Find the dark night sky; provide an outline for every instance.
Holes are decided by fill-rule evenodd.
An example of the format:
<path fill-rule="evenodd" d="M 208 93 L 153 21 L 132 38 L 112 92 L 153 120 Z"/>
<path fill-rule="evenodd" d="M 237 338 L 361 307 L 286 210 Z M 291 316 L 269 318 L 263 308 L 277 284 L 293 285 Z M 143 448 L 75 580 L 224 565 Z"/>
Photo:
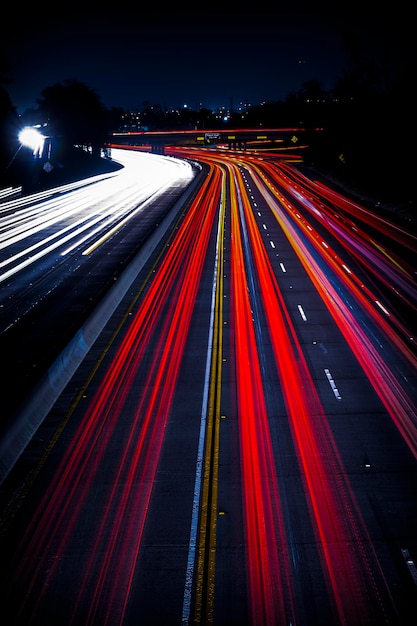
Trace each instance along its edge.
<path fill-rule="evenodd" d="M 284 99 L 292 91 L 298 91 L 306 80 L 316 79 L 327 89 L 331 89 L 348 64 L 343 50 L 344 34 L 347 29 L 358 34 L 362 43 L 374 54 L 396 55 L 395 63 L 400 63 L 409 46 L 406 35 L 413 21 L 408 13 L 392 13 L 378 5 L 378 14 L 365 16 L 348 8 L 317 2 L 291 2 L 292 8 L 280 8 L 284 4 L 255 1 L 250 5 L 225 3 L 226 9 L 219 3 L 178 3 L 167 8 L 154 2 L 145 8 L 128 9 L 129 3 L 102 5 L 100 11 L 86 10 L 70 4 L 32 8 L 22 5 L 11 8 L 3 53 L 11 70 L 5 75 L 13 81 L 6 88 L 14 105 L 20 113 L 35 104 L 44 88 L 69 79 L 80 81 L 95 90 L 106 107 L 120 106 L 126 109 L 142 108 L 144 101 L 166 107 L 179 107 L 186 104 L 192 108 L 238 105 L 240 101 L 256 104 Z"/>

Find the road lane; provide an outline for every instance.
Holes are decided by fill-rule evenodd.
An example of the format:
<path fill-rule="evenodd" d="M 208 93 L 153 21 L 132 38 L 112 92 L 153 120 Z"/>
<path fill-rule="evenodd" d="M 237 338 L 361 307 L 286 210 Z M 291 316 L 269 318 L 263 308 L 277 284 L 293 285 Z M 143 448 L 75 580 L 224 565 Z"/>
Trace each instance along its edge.
<path fill-rule="evenodd" d="M 243 203 L 261 293 L 287 413 L 301 471 L 305 481 L 306 497 L 310 504 L 311 516 L 322 549 L 323 569 L 329 593 L 336 604 L 339 623 L 352 623 L 359 619 L 369 620 L 369 615 L 385 614 L 385 607 L 379 607 L 380 589 L 374 601 L 372 592 L 379 586 L 368 578 L 372 567 L 367 566 L 367 577 L 361 577 L 361 566 L 369 559 L 354 538 L 367 536 L 359 518 L 354 514 L 356 506 L 348 485 L 335 478 L 345 473 L 337 452 L 319 396 L 314 393 L 314 385 L 291 319 L 273 272 L 261 238 L 262 230 L 256 227 L 251 206 Z M 281 623 L 294 621 L 295 595 L 291 588 L 290 556 L 281 549 L 281 558 L 275 557 L 275 572 L 266 566 L 267 558 L 259 556 L 258 569 L 266 578 L 251 582 L 255 587 L 252 595 L 257 603 L 252 607 L 254 623 L 272 623 L 272 615 L 278 615 Z M 257 510 L 267 533 L 265 539 L 248 542 L 268 546 L 266 553 L 270 560 L 277 545 L 288 545 L 288 541 L 276 539 L 272 528 L 283 528 L 277 503 L 273 508 L 275 515 L 262 514 L 258 506 L 251 505 L 250 512 Z M 279 586 L 283 592 L 281 611 L 274 607 L 277 595 L 270 581 L 279 581 L 279 563 L 287 580 L 288 590 L 282 582 Z M 259 498 L 260 483 L 264 485 L 273 465 L 273 455 L 268 453 L 268 472 L 262 471 L 262 480 L 255 481 L 255 487 L 249 488 Z M 247 395 L 251 381 L 254 395 L 262 388 L 260 373 L 257 380 L 252 374 L 241 385 Z M 279 504 L 278 487 L 272 484 L 266 491 L 266 500 L 272 506 L 274 494 Z M 247 457 L 254 458 L 253 438 L 249 437 Z M 248 414 L 257 416 L 260 409 L 258 400 Z M 254 355 L 246 360 L 253 364 L 257 351 L 256 342 L 252 340 Z M 260 457 L 264 459 L 268 446 L 264 443 Z M 269 611 L 265 598 L 268 587 L 270 591 Z M 241 351 L 238 346 L 236 352 L 240 361 Z M 285 611 L 284 597 L 290 605 Z M 245 483 L 245 494 L 248 489 Z"/>
<path fill-rule="evenodd" d="M 415 356 L 399 325 L 384 324 L 385 311 L 373 303 L 374 278 L 345 252 L 341 240 L 329 233 L 326 241 L 341 263 L 316 243 L 316 223 L 300 222 L 298 200 L 287 197 L 288 187 L 266 183 L 263 160 L 201 151 L 198 158 L 208 167 L 204 185 L 170 235 L 142 271 L 54 407 L 3 489 L 3 545 L 9 566 L 8 607 L 22 611 L 17 623 L 120 624 L 272 624 L 407 624 L 415 596 L 414 582 L 404 559 L 404 549 L 411 559 L 416 551 L 416 427 Z M 348 259 L 354 273 L 361 271 L 362 289 L 343 267 Z M 38 463 L 39 446 L 45 454 Z"/>
<path fill-rule="evenodd" d="M 100 176 L 7 203 L 2 204 L 2 270 L 0 274 L 1 309 L 0 324 L 0 349 L 8 360 L 2 376 L 3 397 L 0 430 L 2 436 L 1 459 L 6 455 L 7 461 L 1 467 L 1 477 L 5 475 L 14 459 L 14 449 L 17 438 L 19 451 L 52 404 L 42 401 L 48 393 L 54 401 L 55 389 L 62 388 L 63 368 L 67 368 L 70 375 L 117 304 L 137 272 L 160 239 L 186 200 L 185 193 L 193 193 L 192 181 L 196 182 L 198 170 L 185 161 L 115 150 L 115 156 L 125 167 L 111 175 Z M 31 425 L 21 437 L 22 428 L 16 433 L 15 425 L 19 421 Z M 15 273 L 12 278 L 7 277 L 11 267 Z M 42 398 L 37 390 L 43 387 Z M 73 249 L 68 252 L 69 240 Z M 85 238 L 88 229 L 88 244 Z M 32 414 L 35 405 L 37 414 Z"/>
<path fill-rule="evenodd" d="M 20 606 L 20 619 L 25 620 L 42 605 L 49 606 L 56 592 L 52 581 L 58 575 L 60 559 L 69 551 L 76 549 L 80 528 L 91 543 L 77 577 L 68 579 L 66 609 L 74 620 L 83 622 L 116 623 L 124 618 L 143 528 L 180 365 L 199 282 L 219 197 L 213 194 L 211 202 L 214 206 L 208 211 L 202 190 L 191 210 L 184 216 L 173 238 L 167 242 L 158 260 L 159 269 L 151 272 L 153 280 L 146 285 L 139 308 L 131 317 L 125 313 L 126 328 L 119 348 L 112 339 L 105 352 L 113 351 L 109 364 L 98 362 L 104 369 L 103 379 L 93 393 L 89 387 L 75 398 L 75 405 L 69 408 L 73 425 L 75 410 L 85 413 L 75 432 L 54 473 L 50 485 L 34 515 L 30 529 L 37 528 L 33 536 L 21 544 L 22 555 L 31 554 L 30 559 L 24 557 L 11 582 L 11 590 L 27 582 L 29 590 L 27 601 Z M 48 580 L 37 586 L 41 571 L 49 561 L 51 553 L 59 555 L 48 568 Z M 107 484 L 110 488 L 102 502 L 103 508 L 99 507 L 97 495 Z M 85 397 L 92 395 L 88 408 L 83 407 Z M 114 558 L 115 551 L 123 554 L 123 558 Z M 65 427 L 70 419 L 67 415 L 61 428 Z M 109 449 L 113 461 L 109 466 Z M 108 600 L 102 605 L 103 594 Z"/>

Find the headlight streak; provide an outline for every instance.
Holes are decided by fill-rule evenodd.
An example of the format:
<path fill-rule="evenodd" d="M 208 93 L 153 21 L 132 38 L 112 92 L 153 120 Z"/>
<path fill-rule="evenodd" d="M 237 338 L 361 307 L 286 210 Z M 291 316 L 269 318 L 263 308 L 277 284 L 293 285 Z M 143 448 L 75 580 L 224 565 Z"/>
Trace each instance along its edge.
<path fill-rule="evenodd" d="M 146 202 L 150 197 L 157 197 L 158 192 L 164 185 L 168 186 L 176 181 L 192 180 L 191 166 L 184 161 L 134 153 L 133 156 L 125 151 L 114 151 L 121 162 L 125 163 L 125 168 L 110 176 L 87 179 L 84 187 L 77 185 L 71 195 L 54 194 L 43 202 L 36 201 L 34 205 L 19 210 L 19 203 L 7 203 L 2 221 L 4 232 L 0 237 L 0 250 L 10 250 L 8 257 L 2 257 L 0 268 L 10 266 L 9 270 L 0 274 L 0 283 L 5 281 L 52 252 L 64 246 L 72 240 L 73 244 L 60 253 L 64 256 L 80 246 L 82 242 L 92 238 L 101 232 L 110 230 L 89 248 L 88 255 L 126 223 L 126 217 L 142 203 Z M 20 244 L 25 240 L 37 235 L 39 240 L 22 249 Z M 23 256 L 24 262 L 18 262 Z M 24 205 L 29 201 L 26 197 Z"/>
<path fill-rule="evenodd" d="M 85 197 L 89 191 L 89 187 L 95 183 L 110 179 L 118 174 L 113 174 L 112 176 L 104 175 L 81 181 L 62 187 L 57 187 L 47 191 L 29 195 L 12 202 L 5 203 L 0 206 L 0 222 L 1 226 L 0 231 L 5 231 L 5 235 L 0 240 L 6 240 L 17 233 L 22 232 L 26 234 L 28 229 L 34 218 L 45 213 L 49 219 L 51 209 L 60 205 L 65 209 L 66 204 L 73 205 L 74 199 L 78 197 L 78 191 Z M 13 225 L 23 223 L 23 225 L 20 231 Z M 97 198 L 97 187 L 90 198 Z M 76 195 L 72 195 L 72 199 L 65 195 L 70 191 Z"/>
<path fill-rule="evenodd" d="M 85 209 L 88 208 L 94 196 L 89 193 L 84 193 L 84 201 L 77 204 L 73 197 L 57 199 L 47 201 L 40 206 L 36 206 L 24 212 L 19 212 L 19 224 L 13 227 L 14 215 L 12 220 L 7 219 L 4 228 L 6 233 L 1 237 L 0 249 L 3 250 L 44 230 L 62 221 L 64 222 Z M 60 236 L 58 231 L 54 236 Z"/>
<path fill-rule="evenodd" d="M 92 219 L 74 232 L 73 238 L 77 236 L 76 240 L 72 245 L 61 252 L 61 256 L 65 256 L 69 253 L 78 248 L 87 241 L 103 231 L 107 232 L 99 241 L 105 242 L 109 237 L 109 232 L 116 232 L 145 206 L 148 202 L 149 198 L 148 193 L 144 193 L 132 192 L 129 196 L 117 202 L 113 202 L 107 211 L 103 206 L 101 214 Z M 90 252 L 97 248 L 100 244 L 96 243 L 89 247 Z M 88 229 L 87 235 L 81 236 L 81 233 Z M 111 231 L 105 230 L 112 226 Z M 100 224 L 100 226 L 94 227 L 96 224 Z M 85 255 L 86 251 L 81 253 Z M 156 192 L 155 196 L 159 195 Z M 116 224 L 113 228 L 114 222 Z"/>
<path fill-rule="evenodd" d="M 85 562 L 79 564 L 80 573 L 78 594 L 71 604 L 71 614 L 67 616 L 69 624 L 76 624 L 110 626 L 122 625 L 128 605 L 139 548 L 170 408 L 207 248 L 219 202 L 219 192 L 211 194 L 209 200 L 205 199 L 207 181 L 177 231 L 134 317 L 130 319 L 121 346 L 107 368 L 103 382 L 91 399 L 79 429 L 26 531 L 20 546 L 20 561 L 10 582 L 11 588 L 23 585 L 27 588 L 26 601 L 21 607 L 21 615 L 36 613 L 54 591 L 53 582 L 69 544 L 76 540 L 75 534 L 83 506 L 90 497 L 96 475 L 104 469 L 108 447 L 114 444 L 117 428 L 124 431 L 117 472 L 111 479 L 110 491 L 99 505 L 102 510 L 98 527 L 90 530 L 93 541 Z M 126 409 L 134 379 L 141 368 L 146 379 L 134 413 Z M 98 577 L 91 579 L 91 563 L 101 558 L 101 568 Z M 54 555 L 44 575 L 45 558 L 49 564 L 50 555 Z M 126 411 L 129 416 L 127 422 L 122 418 Z M 88 614 L 84 613 L 85 605 L 89 607 Z M 212 189 L 221 188 L 213 183 Z"/>
<path fill-rule="evenodd" d="M 38 192 L 12 200 L 0 204 L 0 216 L 4 213 L 8 214 L 18 209 L 22 209 L 27 206 L 32 207 L 38 202 L 42 202 L 49 198 L 61 195 L 74 190 L 117 175 L 117 172 L 113 173 L 107 173 L 80 180 L 57 187 Z"/>
<path fill-rule="evenodd" d="M 91 226 L 91 221 L 86 223 L 85 217 L 56 232 L 44 238 L 39 242 L 28 247 L 1 262 L 0 263 L 0 269 L 12 263 L 16 263 L 20 258 L 30 256 L 9 270 L 0 274 L 0 283 L 7 280 L 27 267 L 31 265 L 72 239 L 74 235 Z M 96 218 L 93 222 L 98 222 L 102 220 L 102 216 Z M 35 254 L 32 253 L 40 248 L 42 249 Z M 48 245 L 44 245 L 54 241 L 55 239 L 55 243 Z"/>
<path fill-rule="evenodd" d="M 89 255 L 118 231 L 129 222 L 132 218 L 145 209 L 147 205 L 154 201 L 158 197 L 164 194 L 172 182 L 168 182 L 168 183 L 155 192 L 149 197 L 141 201 L 141 204 L 128 215 L 123 218 L 104 235 L 97 240 L 85 250 L 83 251 L 82 255 Z M 98 231 L 94 231 L 90 237 Z M 114 221 L 113 219 L 110 223 Z"/>

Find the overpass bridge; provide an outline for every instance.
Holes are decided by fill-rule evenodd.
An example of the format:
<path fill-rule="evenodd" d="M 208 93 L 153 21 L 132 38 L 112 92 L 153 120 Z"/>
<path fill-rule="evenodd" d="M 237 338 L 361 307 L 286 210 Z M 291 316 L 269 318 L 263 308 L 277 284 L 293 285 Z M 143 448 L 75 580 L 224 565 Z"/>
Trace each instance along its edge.
<path fill-rule="evenodd" d="M 221 146 L 231 149 L 260 149 L 292 151 L 296 149 L 305 148 L 308 132 L 302 127 L 296 128 L 270 128 L 228 129 L 214 129 L 206 130 L 202 129 L 184 130 L 141 131 L 116 132 L 111 134 L 110 139 L 111 145 L 139 147 L 155 153 L 164 154 L 165 146 L 201 146 L 210 147 Z"/>

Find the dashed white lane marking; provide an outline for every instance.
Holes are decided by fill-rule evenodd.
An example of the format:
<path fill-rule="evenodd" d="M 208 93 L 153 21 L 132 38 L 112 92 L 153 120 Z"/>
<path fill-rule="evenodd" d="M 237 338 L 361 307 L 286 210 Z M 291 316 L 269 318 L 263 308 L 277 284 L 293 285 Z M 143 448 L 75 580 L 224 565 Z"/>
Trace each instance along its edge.
<path fill-rule="evenodd" d="M 298 309 L 303 320 L 303 321 L 307 321 L 307 318 L 303 309 L 301 305 L 297 305 L 298 307 Z"/>
<path fill-rule="evenodd" d="M 414 561 L 411 557 L 409 552 L 408 549 L 401 549 L 401 551 L 405 560 L 408 569 L 410 573 L 415 584 L 417 585 L 417 569 Z"/>
<path fill-rule="evenodd" d="M 282 272 L 286 273 L 286 269 L 283 263 L 281 261 L 280 265 Z"/>
<path fill-rule="evenodd" d="M 387 315 L 390 316 L 390 314 L 388 310 L 377 300 L 375 300 L 375 302 L 380 309 Z"/>
<path fill-rule="evenodd" d="M 329 369 L 325 368 L 324 371 L 330 384 L 332 389 L 335 396 L 338 400 L 341 400 L 342 398 L 337 388 Z"/>

